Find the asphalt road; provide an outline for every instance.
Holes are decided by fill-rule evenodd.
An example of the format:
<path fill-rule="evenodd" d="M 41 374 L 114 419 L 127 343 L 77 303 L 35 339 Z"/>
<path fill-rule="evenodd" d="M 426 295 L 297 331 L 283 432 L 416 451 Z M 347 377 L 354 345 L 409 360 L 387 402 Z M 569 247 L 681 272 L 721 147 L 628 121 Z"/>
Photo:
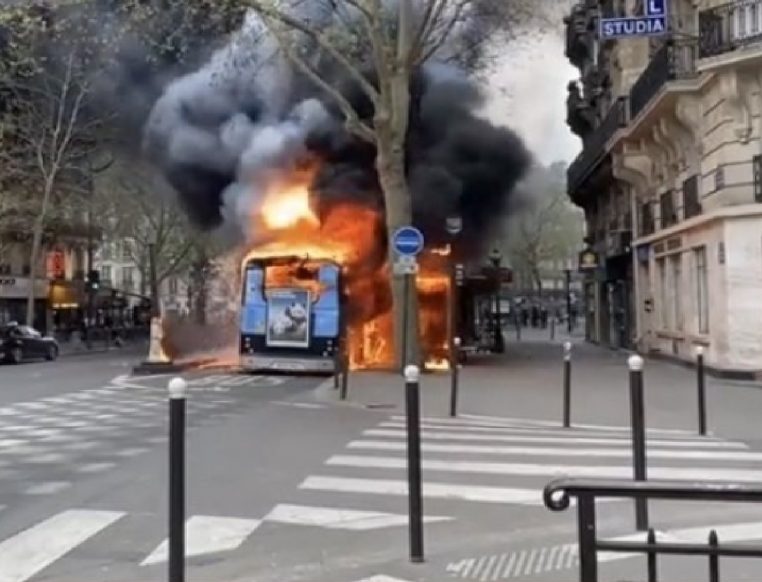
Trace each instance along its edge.
<path fill-rule="evenodd" d="M 424 419 L 424 510 L 426 517 L 426 564 L 408 563 L 404 424 L 399 409 L 372 409 L 336 402 L 335 393 L 315 378 L 262 377 L 213 372 L 189 373 L 187 456 L 187 580 L 202 582 L 258 581 L 353 582 L 361 580 L 441 580 L 448 576 L 465 580 L 572 580 L 576 569 L 574 512 L 551 513 L 541 505 L 540 489 L 558 473 L 628 475 L 627 434 L 608 428 L 560 429 L 547 423 L 481 417 Z M 132 378 L 126 375 L 137 356 L 122 353 L 72 357 L 58 362 L 0 368 L 0 578 L 0 582 L 126 582 L 166 580 L 167 466 L 167 376 Z M 741 442 L 715 438 L 702 440 L 681 432 L 651 433 L 652 476 L 685 479 L 730 477 L 761 481 L 760 456 Z M 720 532 L 720 539 L 746 539 L 751 531 L 762 531 L 762 511 L 751 508 L 688 504 L 652 505 L 653 525 L 690 537 L 694 528 L 733 524 Z M 599 509 L 599 529 L 609 537 L 632 533 L 632 506 L 626 502 L 610 502 Z M 604 572 L 639 572 L 642 579 L 642 560 L 627 559 L 603 563 Z M 759 564 L 740 563 L 726 570 L 740 581 L 758 571 Z M 664 567 L 683 573 L 684 564 L 668 562 Z"/>

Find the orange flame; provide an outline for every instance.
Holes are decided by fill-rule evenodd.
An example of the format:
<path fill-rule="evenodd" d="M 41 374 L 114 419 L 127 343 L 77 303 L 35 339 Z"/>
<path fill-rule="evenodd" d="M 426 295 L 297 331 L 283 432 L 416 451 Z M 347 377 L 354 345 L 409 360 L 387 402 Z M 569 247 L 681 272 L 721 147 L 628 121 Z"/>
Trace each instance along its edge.
<path fill-rule="evenodd" d="M 256 258 L 297 256 L 303 258 L 335 260 L 343 266 L 348 306 L 347 350 L 351 368 L 388 367 L 394 362 L 393 322 L 391 307 L 389 264 L 380 259 L 385 253 L 380 247 L 384 225 L 381 214 L 377 210 L 349 202 L 336 203 L 319 217 L 312 207 L 309 187 L 318 168 L 314 165 L 273 179 L 266 193 L 260 216 L 252 218 L 264 227 L 266 241 L 250 249 L 243 262 Z M 436 256 L 422 262 L 418 285 L 421 300 L 420 311 L 423 348 L 433 369 L 447 369 L 447 301 L 449 282 L 447 264 L 450 246 L 434 251 Z M 287 266 L 268 269 L 266 285 L 312 285 L 293 280 L 291 269 Z M 321 291 L 310 286 L 313 294 Z"/>

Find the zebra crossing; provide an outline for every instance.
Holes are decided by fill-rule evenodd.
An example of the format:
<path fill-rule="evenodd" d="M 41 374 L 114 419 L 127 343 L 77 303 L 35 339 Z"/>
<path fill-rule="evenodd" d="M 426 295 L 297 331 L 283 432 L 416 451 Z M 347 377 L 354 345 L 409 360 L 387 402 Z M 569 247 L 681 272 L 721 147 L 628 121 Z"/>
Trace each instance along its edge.
<path fill-rule="evenodd" d="M 423 496 L 436 502 L 426 504 L 426 521 L 439 527 L 470 518 L 469 504 L 480 504 L 485 507 L 522 506 L 543 511 L 542 490 L 549 479 L 563 474 L 593 476 L 631 476 L 628 432 L 614 427 L 592 427 L 565 429 L 540 422 L 481 417 L 447 418 L 423 417 L 422 422 L 422 444 L 424 473 Z M 186 550 L 188 557 L 211 556 L 227 557 L 244 551 L 247 543 L 258 543 L 258 533 L 267 526 L 312 528 L 318 537 L 328 530 L 352 536 L 403 527 L 408 523 L 404 498 L 407 494 L 404 417 L 388 416 L 366 429 L 325 460 L 317 474 L 308 474 L 283 500 L 260 516 L 189 515 L 186 521 Z M 132 572 L 132 579 L 146 579 L 160 570 L 167 557 L 167 542 L 157 525 L 163 515 L 127 512 L 119 508 L 71 508 L 42 518 L 20 531 L 4 532 L 0 539 L 0 582 L 32 582 L 50 575 L 61 562 L 76 563 L 83 555 L 109 561 L 120 527 L 147 533 L 130 542 L 129 563 L 118 564 Z M 654 478 L 689 479 L 760 480 L 759 455 L 744 443 L 677 432 L 653 430 L 648 432 L 649 475 Z M 554 547 L 530 549 L 452 563 L 447 570 L 451 576 L 483 580 L 506 579 L 571 567 L 577 558 L 568 543 Z M 357 582 L 405 582 L 378 574 Z M 736 527 L 739 540 L 755 527 Z"/>
<path fill-rule="evenodd" d="M 456 500 L 464 502 L 543 506 L 541 490 L 550 479 L 560 476 L 614 478 L 632 478 L 630 436 L 625 428 L 608 426 L 565 429 L 547 422 L 472 416 L 457 419 L 425 417 L 421 420 L 422 466 L 424 473 L 423 494 L 425 498 Z M 344 450 L 327 458 L 320 473 L 308 476 L 298 487 L 303 490 L 320 491 L 327 495 L 402 496 L 407 495 L 405 418 L 401 416 L 391 416 L 361 434 L 361 438 L 349 442 Z M 648 430 L 648 478 L 656 479 L 758 482 L 762 479 L 762 470 L 758 469 L 762 453 L 749 450 L 748 444 L 672 430 Z"/>

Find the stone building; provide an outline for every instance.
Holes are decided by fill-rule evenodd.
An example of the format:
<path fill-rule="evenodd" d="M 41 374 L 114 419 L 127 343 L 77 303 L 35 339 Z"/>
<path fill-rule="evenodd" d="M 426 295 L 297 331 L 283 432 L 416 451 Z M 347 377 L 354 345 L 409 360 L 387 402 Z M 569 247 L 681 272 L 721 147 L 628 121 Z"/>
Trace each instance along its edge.
<path fill-rule="evenodd" d="M 566 55 L 581 72 L 580 85 L 571 87 L 568 102 L 569 127 L 583 139 L 583 149 L 568 170 L 568 192 L 573 201 L 585 210 L 590 247 L 598 254 L 597 268 L 588 273 L 585 285 L 588 339 L 604 345 L 636 349 L 686 360 L 693 359 L 697 345 L 705 347 L 708 364 L 717 370 L 746 376 L 762 371 L 762 40 L 762 1 L 668 0 L 670 32 L 665 36 L 601 42 L 597 33 L 599 18 L 643 14 L 643 1 L 586 0 L 575 5 L 566 22 Z"/>

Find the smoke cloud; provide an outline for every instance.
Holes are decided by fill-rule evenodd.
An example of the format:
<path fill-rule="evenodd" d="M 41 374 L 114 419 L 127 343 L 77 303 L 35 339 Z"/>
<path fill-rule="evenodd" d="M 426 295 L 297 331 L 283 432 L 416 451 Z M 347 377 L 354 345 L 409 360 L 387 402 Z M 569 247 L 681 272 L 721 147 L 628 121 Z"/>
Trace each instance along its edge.
<path fill-rule="evenodd" d="M 320 167 L 311 187 L 314 202 L 319 213 L 339 201 L 350 201 L 381 209 L 384 203 L 375 167 L 375 147 L 350 135 L 344 128 L 342 117 L 331 100 L 290 67 L 256 18 L 250 15 L 239 33 L 202 68 L 171 83 L 154 106 L 145 128 L 144 148 L 150 160 L 159 165 L 194 223 L 205 230 L 217 229 L 249 240 L 258 237 L 248 218 L 262 201 L 262 192 L 273 173 L 287 171 L 309 158 L 319 159 Z M 496 126 L 476 114 L 483 102 L 478 88 L 460 70 L 437 63 L 426 66 L 415 79 L 407 153 L 407 170 L 413 204 L 414 221 L 432 243 L 445 240 L 445 218 L 456 213 L 464 218 L 462 240 L 473 242 L 475 251 L 506 211 L 510 195 L 530 163 L 530 155 L 519 137 L 508 129 Z M 373 117 L 367 101 L 357 87 L 336 71 L 326 70 L 323 76 L 341 90 L 363 119 Z"/>

